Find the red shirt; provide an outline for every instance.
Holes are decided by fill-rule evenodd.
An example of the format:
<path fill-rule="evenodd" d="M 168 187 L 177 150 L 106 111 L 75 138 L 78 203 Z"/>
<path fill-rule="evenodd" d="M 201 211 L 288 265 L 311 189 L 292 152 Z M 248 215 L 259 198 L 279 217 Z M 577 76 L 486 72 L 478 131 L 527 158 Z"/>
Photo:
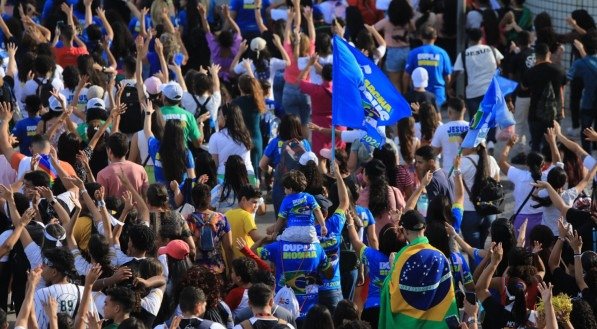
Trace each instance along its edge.
<path fill-rule="evenodd" d="M 122 171 L 139 194 L 143 195 L 148 185 L 148 177 L 144 167 L 135 163 L 126 160 L 124 161 L 111 163 L 97 174 L 97 182 L 104 186 L 106 195 L 120 198 L 127 189 L 124 185 L 122 185 L 117 175 Z"/>
<path fill-rule="evenodd" d="M 56 59 L 56 63 L 63 67 L 70 66 L 77 66 L 77 59 L 80 55 L 84 55 L 88 54 L 87 49 L 82 47 L 62 47 L 60 48 L 53 48 L 53 52 Z"/>
<path fill-rule="evenodd" d="M 288 42 L 284 43 L 284 48 L 291 60 L 291 64 L 284 69 L 284 78 L 286 83 L 292 84 L 296 84 L 300 73 L 298 66 L 298 58 L 295 58 L 292 43 Z M 309 51 L 309 55 L 313 54 L 315 47 L 314 40 L 310 40 Z"/>

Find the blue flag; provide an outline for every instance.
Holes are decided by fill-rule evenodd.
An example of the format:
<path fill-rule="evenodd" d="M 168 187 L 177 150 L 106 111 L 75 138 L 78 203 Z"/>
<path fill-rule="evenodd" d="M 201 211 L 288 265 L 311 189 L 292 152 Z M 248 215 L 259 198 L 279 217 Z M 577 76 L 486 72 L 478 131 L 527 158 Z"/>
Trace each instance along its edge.
<path fill-rule="evenodd" d="M 333 89 L 332 112 L 332 124 L 365 130 L 367 134 L 362 141 L 377 148 L 382 146 L 385 139 L 377 130 L 378 126 L 392 125 L 401 119 L 411 115 L 410 106 L 385 75 L 372 61 L 355 48 L 351 46 L 343 39 L 335 36 L 333 54 Z"/>
<path fill-rule="evenodd" d="M 471 122 L 469 130 L 461 145 L 461 148 L 473 148 L 485 140 L 490 129 L 498 126 L 502 129 L 516 124 L 512 114 L 507 107 L 504 95 L 513 92 L 517 85 L 516 83 L 500 76 L 496 74 L 493 78 L 474 117 Z"/>

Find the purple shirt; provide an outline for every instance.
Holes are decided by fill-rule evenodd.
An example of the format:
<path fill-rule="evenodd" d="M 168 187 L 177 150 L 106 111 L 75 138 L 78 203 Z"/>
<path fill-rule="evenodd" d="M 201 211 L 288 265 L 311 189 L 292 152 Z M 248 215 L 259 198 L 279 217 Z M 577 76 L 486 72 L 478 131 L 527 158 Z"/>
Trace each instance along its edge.
<path fill-rule="evenodd" d="M 220 54 L 221 48 L 215 36 L 210 32 L 205 35 L 211 52 L 211 58 L 213 64 L 218 64 L 222 67 L 219 73 L 219 77 L 224 80 L 228 80 L 230 67 L 234 59 L 235 54 L 238 52 L 239 48 L 242 38 L 239 33 L 235 33 L 233 43 L 230 50 L 229 57 L 221 57 Z"/>

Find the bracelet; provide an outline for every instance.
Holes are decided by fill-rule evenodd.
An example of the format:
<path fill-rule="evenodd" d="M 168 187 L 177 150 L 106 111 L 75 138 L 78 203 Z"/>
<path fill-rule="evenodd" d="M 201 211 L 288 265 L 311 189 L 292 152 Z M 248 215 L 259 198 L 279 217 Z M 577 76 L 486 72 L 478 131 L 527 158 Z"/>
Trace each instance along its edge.
<path fill-rule="evenodd" d="M 104 200 L 99 200 L 98 203 L 98 207 L 101 208 L 105 208 L 106 204 Z"/>
<path fill-rule="evenodd" d="M 563 242 L 567 241 L 566 240 L 566 239 L 562 237 L 558 237 L 558 241 L 559 240 Z"/>
<path fill-rule="evenodd" d="M 582 253 L 574 253 L 574 257 L 581 257 L 582 255 Z"/>
<path fill-rule="evenodd" d="M 83 194 L 89 192 L 85 189 L 81 189 L 80 192 L 80 194 Z"/>
<path fill-rule="evenodd" d="M 350 224 L 346 224 L 346 227 L 354 227 L 354 223 L 348 223 Z"/>
<path fill-rule="evenodd" d="M 53 198 L 49 201 L 50 205 L 54 206 L 55 205 L 57 201 L 55 197 Z"/>
<path fill-rule="evenodd" d="M 152 114 L 151 112 L 147 111 L 144 113 L 149 116 Z"/>

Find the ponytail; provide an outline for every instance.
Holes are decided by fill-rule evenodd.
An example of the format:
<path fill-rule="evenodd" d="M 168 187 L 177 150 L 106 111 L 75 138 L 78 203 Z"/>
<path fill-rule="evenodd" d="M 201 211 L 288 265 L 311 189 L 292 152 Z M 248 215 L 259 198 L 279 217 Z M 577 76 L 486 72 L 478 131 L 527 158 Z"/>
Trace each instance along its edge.
<path fill-rule="evenodd" d="M 531 174 L 532 179 L 536 182 L 537 181 L 541 180 L 542 172 L 541 170 L 544 162 L 544 158 L 543 155 L 537 152 L 530 152 L 527 156 L 527 165 Z"/>
<path fill-rule="evenodd" d="M 517 327 L 525 327 L 528 319 L 528 314 L 526 304 L 525 291 L 524 286 L 521 280 L 511 278 L 510 281 L 506 287 L 506 294 L 508 299 L 507 304 L 514 302 L 513 303 L 511 312 Z"/>

